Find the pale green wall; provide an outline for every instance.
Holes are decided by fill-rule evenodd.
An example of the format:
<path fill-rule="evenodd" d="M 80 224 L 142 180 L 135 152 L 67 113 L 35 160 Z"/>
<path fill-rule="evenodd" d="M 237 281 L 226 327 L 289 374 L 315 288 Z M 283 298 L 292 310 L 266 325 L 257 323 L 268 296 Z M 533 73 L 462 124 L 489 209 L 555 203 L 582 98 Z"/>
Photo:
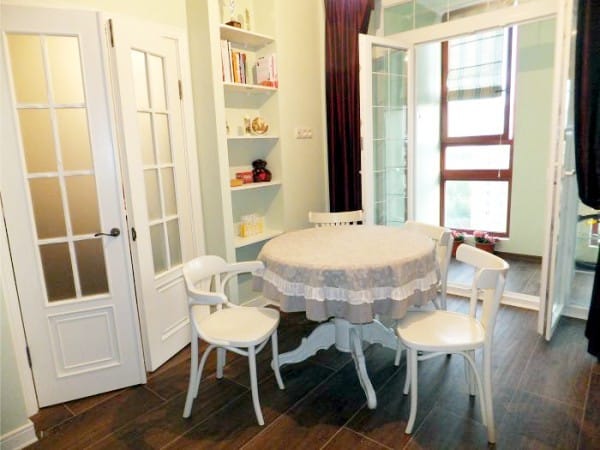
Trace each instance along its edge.
<path fill-rule="evenodd" d="M 553 81 L 554 45 L 555 19 L 518 26 L 518 48 L 515 101 L 514 152 L 513 188 L 511 198 L 511 212 L 510 239 L 501 243 L 498 249 L 504 252 L 539 256 L 543 256 L 543 245 L 546 217 L 546 198 L 549 185 L 547 177 L 548 164 L 551 152 L 550 143 Z"/>
<path fill-rule="evenodd" d="M 8 321 L 7 310 L 4 291 L 5 289 L 4 282 L 0 276 L 0 327 L 1 331 L 0 354 L 1 371 L 0 376 L 0 436 L 25 425 L 28 421 L 25 402 L 21 385 L 19 378 L 19 374 L 12 337 L 10 333 L 10 325 Z"/>
<path fill-rule="evenodd" d="M 111 13 L 118 13 L 127 15 L 141 19 L 182 28 L 186 26 L 186 15 L 185 0 L 34 0 L 30 1 L 26 0 L 2 0 L 2 4 L 31 5 L 46 7 L 53 7 L 99 11 Z"/>

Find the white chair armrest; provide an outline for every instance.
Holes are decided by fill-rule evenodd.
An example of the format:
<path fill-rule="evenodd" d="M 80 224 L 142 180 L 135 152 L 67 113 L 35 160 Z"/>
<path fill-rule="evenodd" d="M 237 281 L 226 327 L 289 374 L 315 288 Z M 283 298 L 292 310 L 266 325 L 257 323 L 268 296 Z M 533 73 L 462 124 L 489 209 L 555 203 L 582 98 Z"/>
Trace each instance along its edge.
<path fill-rule="evenodd" d="M 225 273 L 223 273 L 219 292 L 224 292 L 225 286 L 234 276 L 245 273 L 251 273 L 264 268 L 263 262 L 258 260 L 253 261 L 246 261 L 228 264 Z"/>
<path fill-rule="evenodd" d="M 228 304 L 228 299 L 224 294 L 220 293 L 211 292 L 203 291 L 195 289 L 188 289 L 188 301 L 190 305 L 211 305 Z"/>

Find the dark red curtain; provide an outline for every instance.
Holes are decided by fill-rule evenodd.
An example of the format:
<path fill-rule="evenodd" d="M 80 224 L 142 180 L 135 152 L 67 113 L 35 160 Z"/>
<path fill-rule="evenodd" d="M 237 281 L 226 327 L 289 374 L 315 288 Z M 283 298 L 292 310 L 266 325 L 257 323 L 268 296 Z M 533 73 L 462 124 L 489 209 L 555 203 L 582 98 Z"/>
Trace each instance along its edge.
<path fill-rule="evenodd" d="M 341 211 L 361 209 L 360 147 L 359 84 L 358 75 L 359 71 L 358 60 L 358 34 L 367 32 L 370 15 L 374 5 L 374 0 L 325 0 L 326 28 L 325 26 L 327 126 L 329 183 L 330 211 Z"/>
<path fill-rule="evenodd" d="M 575 91 L 575 137 L 576 165 L 579 194 L 582 202 L 595 209 L 600 209 L 600 0 L 578 0 L 577 36 L 576 41 Z M 599 253 L 591 302 L 588 319 L 586 326 L 586 336 L 588 340 L 588 351 L 600 359 L 600 253 Z"/>

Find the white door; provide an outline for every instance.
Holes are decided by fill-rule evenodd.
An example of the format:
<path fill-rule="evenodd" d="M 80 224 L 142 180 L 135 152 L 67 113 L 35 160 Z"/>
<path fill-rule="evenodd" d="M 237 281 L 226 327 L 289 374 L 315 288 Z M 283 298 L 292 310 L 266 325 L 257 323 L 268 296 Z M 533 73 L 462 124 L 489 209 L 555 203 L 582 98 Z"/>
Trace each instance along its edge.
<path fill-rule="evenodd" d="M 568 302 L 575 274 L 575 260 L 578 214 L 578 191 L 575 170 L 575 151 L 573 130 L 574 126 L 574 108 L 573 101 L 574 87 L 572 76 L 574 72 L 575 44 L 576 35 L 572 31 L 576 26 L 576 16 L 574 12 L 572 0 L 568 0 L 562 6 L 563 10 L 557 20 L 557 34 L 555 58 L 559 64 L 555 72 L 557 79 L 555 83 L 554 101 L 555 105 L 553 147 L 554 170 L 552 174 L 553 184 L 551 204 L 548 215 L 551 226 L 549 232 L 548 247 L 543 267 L 541 306 L 538 329 L 549 341 Z"/>
<path fill-rule="evenodd" d="M 23 321 L 32 362 L 32 369 L 39 405 L 45 406 L 145 382 L 145 378 L 127 235 L 117 231 L 126 229 L 118 163 L 110 126 L 102 48 L 97 17 L 94 13 L 1 6 L 2 54 L 0 60 L 3 81 L 2 124 L 2 195 L 11 254 Z"/>
<path fill-rule="evenodd" d="M 362 143 L 361 160 L 362 203 L 367 223 L 386 225 L 400 225 L 405 222 L 409 211 L 409 190 L 410 182 L 409 159 L 412 130 L 412 96 L 409 87 L 410 61 L 410 51 L 408 47 L 390 40 L 361 34 L 359 41 L 361 139 Z"/>
<path fill-rule="evenodd" d="M 114 47 L 111 51 L 117 81 L 115 94 L 120 112 L 122 155 L 128 173 L 126 186 L 130 231 L 135 230 L 132 245 L 132 250 L 146 366 L 152 372 L 187 344 L 190 340 L 187 300 L 182 272 L 182 264 L 203 252 L 198 173 L 194 155 L 193 124 L 184 124 L 184 104 L 181 99 L 185 79 L 181 76 L 189 72 L 186 62 L 185 34 L 180 35 L 157 26 L 114 17 L 109 23 L 112 32 Z M 191 90 L 187 89 L 187 102 L 191 102 Z"/>

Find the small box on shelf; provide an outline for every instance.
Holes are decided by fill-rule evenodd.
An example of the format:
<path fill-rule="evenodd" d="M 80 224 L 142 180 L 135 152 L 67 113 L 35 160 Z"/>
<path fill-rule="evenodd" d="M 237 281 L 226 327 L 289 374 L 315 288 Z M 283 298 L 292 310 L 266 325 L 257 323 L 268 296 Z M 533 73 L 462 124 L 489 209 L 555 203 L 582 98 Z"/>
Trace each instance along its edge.
<path fill-rule="evenodd" d="M 254 182 L 253 181 L 253 175 L 252 171 L 246 171 L 242 172 L 237 172 L 236 175 L 236 179 L 238 179 L 242 180 L 243 184 L 250 183 Z"/>
<path fill-rule="evenodd" d="M 248 237 L 260 234 L 264 232 L 264 217 L 260 216 L 256 214 L 249 214 L 241 217 L 241 221 L 239 225 L 239 230 L 238 235 L 241 237 Z"/>

